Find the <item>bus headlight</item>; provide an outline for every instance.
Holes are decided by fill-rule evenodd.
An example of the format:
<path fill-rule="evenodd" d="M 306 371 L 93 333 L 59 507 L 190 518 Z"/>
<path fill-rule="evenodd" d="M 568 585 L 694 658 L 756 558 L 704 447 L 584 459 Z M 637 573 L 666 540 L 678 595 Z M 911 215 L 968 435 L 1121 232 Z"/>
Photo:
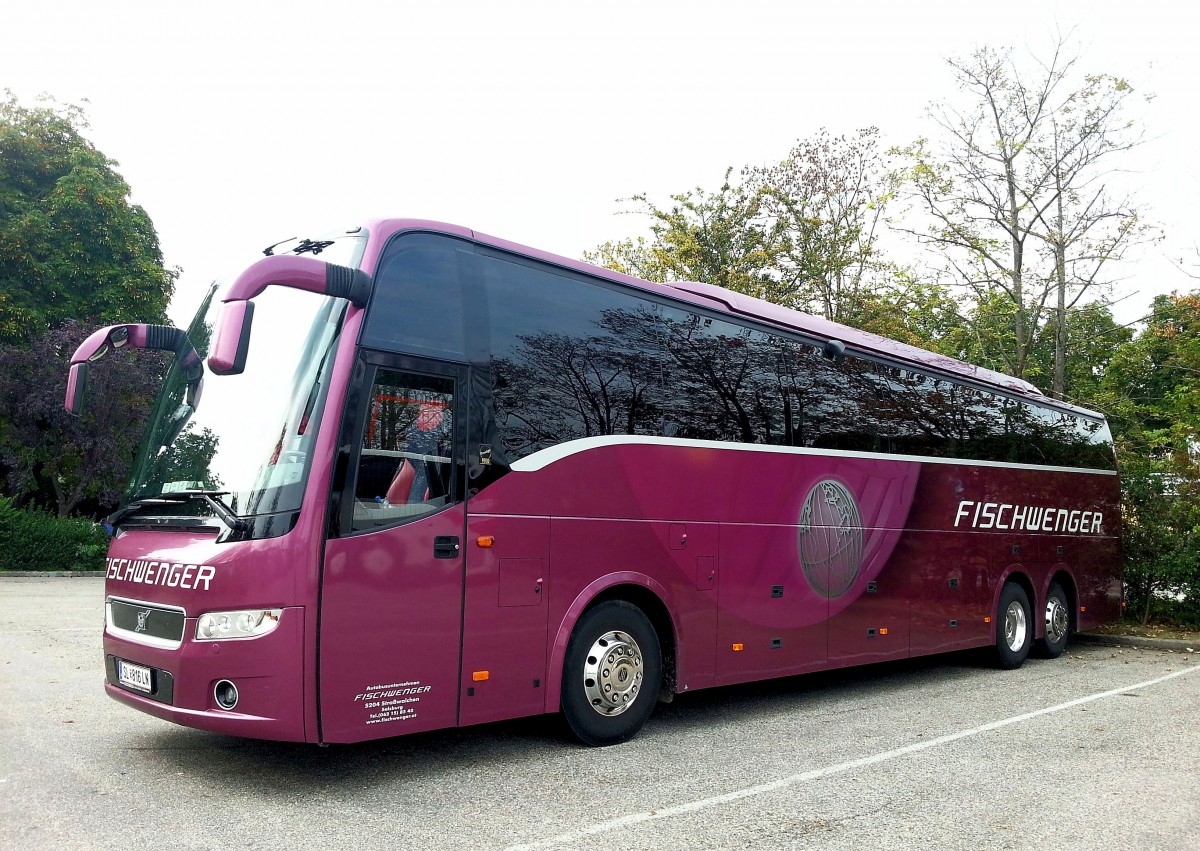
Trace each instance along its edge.
<path fill-rule="evenodd" d="M 257 609 L 251 610 L 206 613 L 198 618 L 195 637 L 197 641 L 254 638 L 270 633 L 277 626 L 283 609 Z"/>

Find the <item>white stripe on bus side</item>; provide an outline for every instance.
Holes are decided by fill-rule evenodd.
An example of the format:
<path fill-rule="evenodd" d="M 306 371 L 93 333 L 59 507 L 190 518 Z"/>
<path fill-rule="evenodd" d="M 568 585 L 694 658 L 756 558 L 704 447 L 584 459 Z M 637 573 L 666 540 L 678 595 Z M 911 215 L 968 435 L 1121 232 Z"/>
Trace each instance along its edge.
<path fill-rule="evenodd" d="M 1076 473 L 1115 476 L 1117 471 L 949 458 L 823 449 L 676 438 L 645 435 L 607 435 L 572 440 L 533 453 L 512 463 L 511 470 L 519 472 L 534 472 L 570 456 L 609 446 L 644 445 L 717 450 L 880 460 L 891 460 L 929 464 L 941 464 Z"/>

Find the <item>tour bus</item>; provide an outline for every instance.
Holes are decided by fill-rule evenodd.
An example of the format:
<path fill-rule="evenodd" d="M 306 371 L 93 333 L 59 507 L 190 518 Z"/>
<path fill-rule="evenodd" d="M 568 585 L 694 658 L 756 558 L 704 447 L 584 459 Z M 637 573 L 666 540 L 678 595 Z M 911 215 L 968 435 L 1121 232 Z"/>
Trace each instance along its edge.
<path fill-rule="evenodd" d="M 123 368 L 113 349 L 153 349 L 170 361 L 121 507 L 107 561 L 104 648 L 108 694 L 124 704 L 176 723 L 235 736 L 341 744 L 560 711 L 575 736 L 591 746 L 625 742 L 643 726 L 657 702 L 705 688 L 981 647 L 1004 669 L 1017 668 L 1031 651 L 1058 657 L 1073 632 L 1112 620 L 1120 608 L 1118 481 L 1110 432 L 1102 415 L 1042 396 L 1030 383 L 710 285 L 650 283 L 453 226 L 420 220 L 382 220 L 328 236 L 271 246 L 185 328 L 128 324 L 98 330 L 72 358 L 65 407 L 81 410 L 90 368 Z"/>

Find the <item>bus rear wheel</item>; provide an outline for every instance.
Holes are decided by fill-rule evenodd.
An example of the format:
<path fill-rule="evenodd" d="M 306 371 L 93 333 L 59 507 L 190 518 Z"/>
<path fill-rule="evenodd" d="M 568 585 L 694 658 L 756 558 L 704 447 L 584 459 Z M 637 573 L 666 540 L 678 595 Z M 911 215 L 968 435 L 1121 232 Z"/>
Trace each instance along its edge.
<path fill-rule="evenodd" d="M 1057 658 L 1065 650 L 1070 634 L 1070 612 L 1066 595 L 1059 583 L 1052 583 L 1048 589 L 1044 614 L 1045 620 L 1044 627 L 1045 635 L 1038 643 L 1038 653 L 1045 658 Z"/>
<path fill-rule="evenodd" d="M 662 661 L 659 639 L 649 619 L 639 608 L 627 602 L 614 600 L 601 603 L 580 617 L 568 644 L 563 672 L 561 707 L 568 727 L 579 740 L 590 746 L 605 746 L 627 741 L 637 733 L 653 711 L 661 684 Z"/>
<path fill-rule="evenodd" d="M 1019 668 L 1028 656 L 1031 648 L 1033 636 L 1033 623 L 1031 607 L 1028 595 L 1021 586 L 1013 582 L 1009 582 L 1003 587 L 998 606 L 995 651 L 997 664 L 1000 668 L 1008 670 Z"/>

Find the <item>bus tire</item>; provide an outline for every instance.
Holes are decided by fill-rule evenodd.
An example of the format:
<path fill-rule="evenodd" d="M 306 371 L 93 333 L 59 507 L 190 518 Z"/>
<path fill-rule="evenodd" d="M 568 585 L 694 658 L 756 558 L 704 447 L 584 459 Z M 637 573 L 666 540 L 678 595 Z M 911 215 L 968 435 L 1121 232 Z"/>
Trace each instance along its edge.
<path fill-rule="evenodd" d="M 1070 635 L 1070 611 L 1067 597 L 1059 583 L 1052 583 L 1047 592 L 1046 604 L 1044 610 L 1044 637 L 1037 642 L 1038 655 L 1051 659 L 1059 657 L 1066 648 Z"/>
<path fill-rule="evenodd" d="M 1002 590 L 997 610 L 995 653 L 997 665 L 1002 669 L 1009 670 L 1019 668 L 1028 656 L 1031 648 L 1034 630 L 1031 607 L 1028 595 L 1022 587 L 1014 582 L 1008 582 Z"/>
<path fill-rule="evenodd" d="M 563 671 L 561 707 L 567 724 L 574 736 L 588 746 L 606 746 L 627 741 L 637 733 L 653 711 L 661 685 L 662 669 L 660 642 L 652 624 L 641 609 L 625 601 L 611 600 L 600 604 L 586 612 L 576 625 L 568 644 Z"/>

